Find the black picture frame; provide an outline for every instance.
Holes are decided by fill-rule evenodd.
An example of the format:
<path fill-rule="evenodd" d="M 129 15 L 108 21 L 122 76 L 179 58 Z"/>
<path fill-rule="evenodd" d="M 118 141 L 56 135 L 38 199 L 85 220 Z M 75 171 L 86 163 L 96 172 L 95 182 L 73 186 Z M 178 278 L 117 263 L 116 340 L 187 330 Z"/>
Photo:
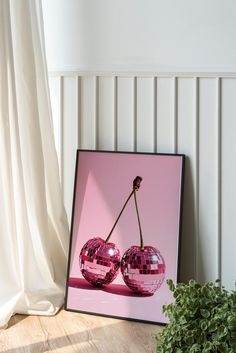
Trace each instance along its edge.
<path fill-rule="evenodd" d="M 179 282 L 183 194 L 185 156 L 181 154 L 101 151 L 78 149 L 77 154 L 75 172 L 73 203 L 71 223 L 71 230 L 66 287 L 65 310 L 158 324 L 164 324 L 168 322 L 162 312 L 162 306 L 172 301 L 170 292 L 165 279 L 170 278 L 175 282 Z M 155 235 L 150 236 L 150 245 L 158 250 L 161 248 L 164 252 L 163 256 L 165 261 L 165 276 L 162 285 L 152 294 L 144 294 L 136 293 L 124 284 L 120 271 L 116 278 L 109 284 L 97 287 L 88 282 L 83 276 L 79 264 L 79 259 L 82 247 L 91 239 L 99 236 L 105 220 L 103 236 L 104 240 L 118 215 L 129 192 L 132 188 L 133 179 L 140 174 L 143 179 L 140 188 L 137 194 L 137 199 L 140 205 L 140 217 L 150 234 L 155 234 L 155 228 L 159 225 L 165 234 L 157 238 L 158 247 L 155 243 Z M 126 207 L 112 235 L 112 241 L 117 242 L 121 251 L 121 257 L 127 245 L 127 236 L 121 237 L 127 231 L 134 228 L 134 220 L 128 221 L 134 217 L 137 224 L 134 233 L 138 232 L 138 224 L 135 209 L 135 204 L 131 198 Z M 166 239 L 168 231 L 173 228 L 172 238 Z M 155 208 L 160 211 L 161 215 L 155 214 Z M 175 256 L 176 260 L 172 264 L 170 260 Z M 169 247 L 172 253 L 165 253 Z M 150 217 L 144 222 L 142 217 Z M 140 305 L 146 310 L 139 310 Z M 97 226 L 99 231 L 94 235 Z M 130 238 L 130 246 L 134 240 Z M 168 219 L 172 215 L 173 220 Z M 173 222 L 172 228 L 169 223 Z M 168 241 L 172 243 L 167 246 Z M 163 218 L 169 221 L 164 222 Z M 146 192 L 146 196 L 142 194 Z M 168 274 L 172 274 L 171 278 Z"/>

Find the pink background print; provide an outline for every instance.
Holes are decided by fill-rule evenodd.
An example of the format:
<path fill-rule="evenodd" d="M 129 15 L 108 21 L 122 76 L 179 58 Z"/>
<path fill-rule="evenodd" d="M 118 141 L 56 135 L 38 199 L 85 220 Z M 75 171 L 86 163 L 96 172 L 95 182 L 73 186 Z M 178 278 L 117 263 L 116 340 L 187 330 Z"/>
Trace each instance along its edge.
<path fill-rule="evenodd" d="M 183 157 L 175 155 L 144 154 L 79 151 L 75 198 L 73 214 L 73 226 L 67 298 L 67 309 L 82 311 L 141 320 L 159 322 L 168 322 L 162 312 L 162 306 L 173 301 L 172 295 L 165 281 L 159 289 L 151 296 L 141 296 L 134 293 L 125 285 L 120 272 L 111 285 L 101 288 L 93 288 L 82 276 L 79 265 L 79 255 L 82 247 L 90 239 L 94 237 L 100 237 L 105 240 L 111 229 L 125 201 L 132 190 L 132 184 L 135 177 L 139 175 L 143 178 L 140 189 L 137 193 L 137 197 L 144 240 L 144 245 L 152 246 L 158 249 L 164 258 L 166 266 L 165 280 L 169 278 L 177 281 L 180 212 L 181 204 L 181 184 Z M 133 245 L 140 245 L 138 224 L 133 197 L 131 198 L 112 235 L 110 241 L 116 244 L 120 251 L 122 256 L 127 249 Z"/>

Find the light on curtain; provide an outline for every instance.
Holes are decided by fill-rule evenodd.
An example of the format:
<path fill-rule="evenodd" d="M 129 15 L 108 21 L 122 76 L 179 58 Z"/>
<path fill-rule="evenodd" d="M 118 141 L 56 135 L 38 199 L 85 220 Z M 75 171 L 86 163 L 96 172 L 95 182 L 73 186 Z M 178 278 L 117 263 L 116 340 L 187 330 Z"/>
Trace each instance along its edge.
<path fill-rule="evenodd" d="M 0 327 L 4 327 L 12 314 L 17 313 L 51 315 L 56 313 L 63 303 L 64 299 L 64 293 L 68 235 L 68 226 L 60 189 L 58 165 L 54 142 L 46 70 L 41 4 L 40 0 L 0 0 L 0 7 Z"/>

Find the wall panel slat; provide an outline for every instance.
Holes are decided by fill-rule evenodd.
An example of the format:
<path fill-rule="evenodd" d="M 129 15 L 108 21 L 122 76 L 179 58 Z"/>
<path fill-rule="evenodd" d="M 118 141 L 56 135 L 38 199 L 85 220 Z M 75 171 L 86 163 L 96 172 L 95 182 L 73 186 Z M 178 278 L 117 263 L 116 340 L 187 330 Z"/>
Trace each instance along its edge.
<path fill-rule="evenodd" d="M 189 78 L 187 79 L 181 78 L 177 80 L 176 90 L 177 104 L 177 118 L 178 124 L 172 127 L 177 129 L 176 135 L 177 139 L 177 151 L 180 153 L 186 154 L 185 173 L 184 196 L 183 219 L 182 250 L 181 265 L 181 278 L 185 280 L 196 276 L 196 255 L 195 250 L 197 245 L 196 222 L 196 201 L 195 197 L 196 193 L 196 144 L 195 123 L 196 116 L 194 106 L 195 108 L 195 84 L 194 79 Z"/>
<path fill-rule="evenodd" d="M 96 149 L 96 113 L 97 105 L 96 98 L 97 100 L 96 93 L 96 76 L 89 76 L 87 77 L 81 77 L 81 95 L 80 99 L 81 105 L 80 137 L 80 148 L 87 149 Z"/>
<path fill-rule="evenodd" d="M 157 122 L 156 126 L 157 132 L 156 131 L 157 141 L 157 152 L 162 153 L 173 153 L 173 141 L 174 137 L 173 124 L 173 118 L 174 114 L 173 110 L 174 108 L 173 101 L 174 97 L 173 86 L 173 80 L 170 78 L 157 78 Z"/>
<path fill-rule="evenodd" d="M 63 142 L 62 161 L 63 174 L 62 182 L 65 206 L 67 213 L 69 221 L 71 217 L 72 204 L 73 192 L 73 185 L 75 164 L 76 158 L 76 152 L 78 144 L 78 81 L 78 77 L 65 77 L 63 85 L 63 101 L 62 108 L 63 110 L 62 115 L 63 119 L 62 124 L 62 138 Z"/>
<path fill-rule="evenodd" d="M 199 80 L 199 166 L 199 226 L 198 251 L 198 260 L 197 262 L 199 278 L 203 281 L 211 280 L 212 281 L 216 280 L 218 276 L 218 266 L 217 260 L 218 253 L 217 220 L 218 180 L 218 174 L 217 170 L 218 164 L 217 146 L 218 140 L 217 100 L 217 83 L 215 79 L 206 79 L 204 78 Z"/>
<path fill-rule="evenodd" d="M 155 127 L 154 120 L 155 119 L 154 112 L 154 78 L 137 78 L 137 89 L 136 104 L 137 104 L 136 111 L 137 117 L 136 126 L 136 130 L 137 136 L 136 134 L 137 144 L 137 151 L 146 152 L 154 152 L 154 125 Z"/>
<path fill-rule="evenodd" d="M 134 151 L 134 79 L 132 78 L 119 77 L 117 84 L 117 149 L 124 151 Z"/>
<path fill-rule="evenodd" d="M 236 94 L 236 79 L 222 79 L 222 173 L 221 171 L 222 179 L 222 250 L 222 280 L 227 289 L 233 289 L 236 278 L 236 258 L 235 254 L 236 246 L 236 185 L 235 181 L 236 171 Z"/>
<path fill-rule="evenodd" d="M 97 148 L 100 150 L 115 150 L 115 133 L 116 135 L 115 128 L 115 77 L 99 77 L 98 84 L 98 120 L 97 124 L 98 128 L 97 135 L 98 133 L 97 140 L 98 141 Z"/>

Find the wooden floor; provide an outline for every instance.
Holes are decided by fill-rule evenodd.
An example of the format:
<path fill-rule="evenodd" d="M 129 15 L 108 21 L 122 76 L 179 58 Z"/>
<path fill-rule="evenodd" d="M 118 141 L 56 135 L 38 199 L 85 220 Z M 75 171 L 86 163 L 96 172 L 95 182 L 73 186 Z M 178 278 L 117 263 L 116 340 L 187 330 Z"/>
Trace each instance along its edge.
<path fill-rule="evenodd" d="M 11 320 L 8 328 L 4 330 L 0 330 L 0 353 L 45 353 L 43 352 L 73 353 L 77 352 L 82 353 L 155 353 L 155 341 L 152 335 L 163 329 L 160 326 L 111 318 L 107 318 L 91 315 L 68 312 L 63 310 L 55 316 L 51 317 L 15 315 Z"/>

